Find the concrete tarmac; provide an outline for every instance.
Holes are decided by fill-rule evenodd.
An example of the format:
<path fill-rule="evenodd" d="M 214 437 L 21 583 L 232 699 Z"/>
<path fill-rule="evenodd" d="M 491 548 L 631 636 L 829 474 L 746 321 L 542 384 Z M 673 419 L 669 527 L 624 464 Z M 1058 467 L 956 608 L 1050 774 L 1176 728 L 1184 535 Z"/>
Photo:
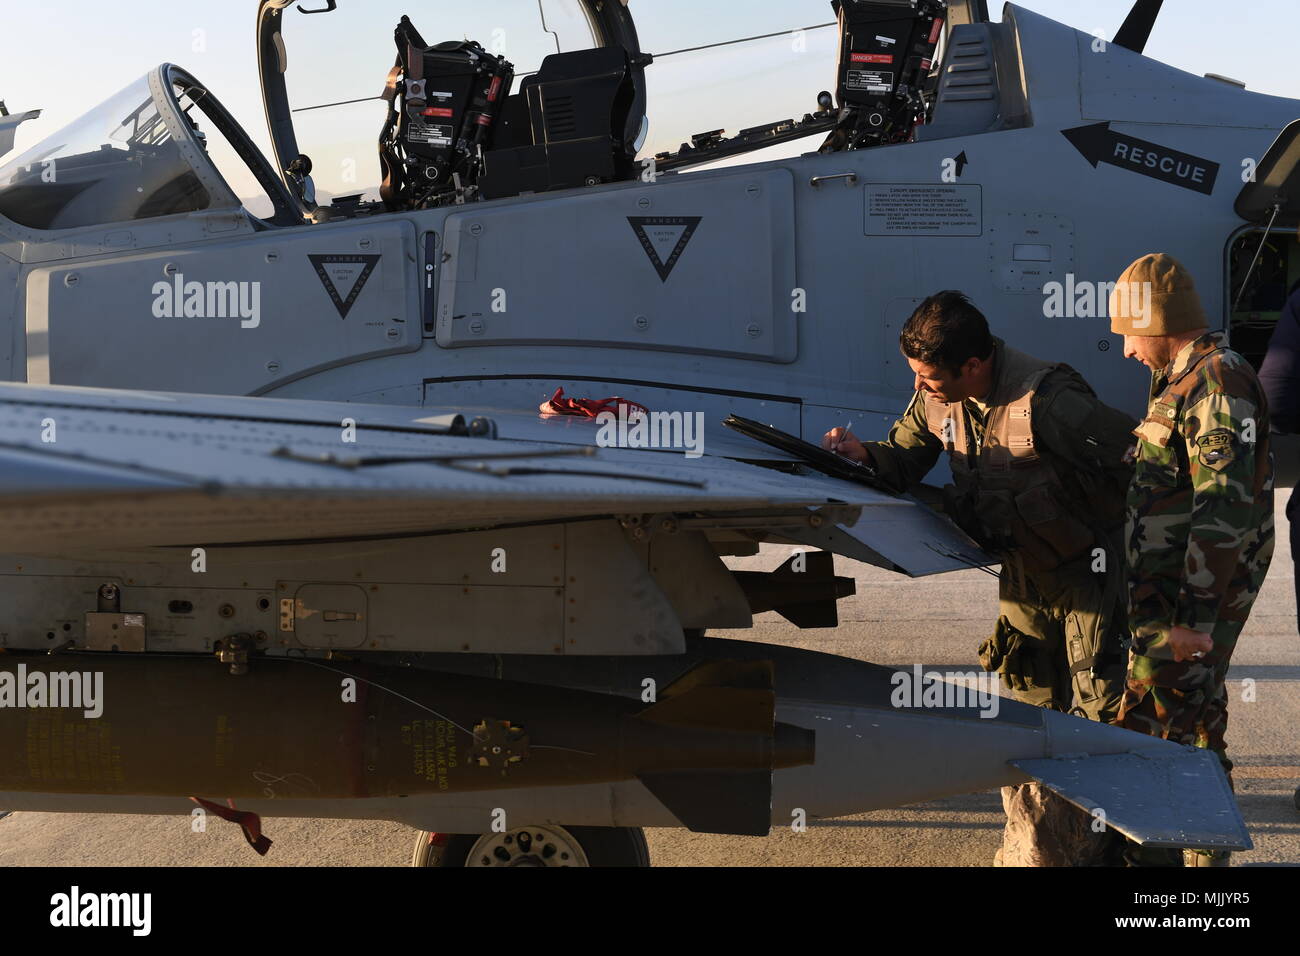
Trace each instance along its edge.
<path fill-rule="evenodd" d="M 293 866 L 408 865 L 417 832 L 401 824 L 268 818 L 263 824 L 275 846 L 265 858 L 255 855 L 235 826 L 213 820 L 204 834 L 192 834 L 187 817 L 16 812 L 0 818 L 0 866 Z M 1300 865 L 1300 814 L 1292 800 L 1300 778 L 1300 644 L 1297 634 L 1294 575 L 1283 508 L 1290 490 L 1277 492 L 1278 548 L 1266 583 L 1237 648 L 1229 675 L 1229 745 L 1238 799 L 1257 848 L 1234 856 L 1234 866 Z M 1001 841 L 1002 814 L 998 792 L 982 792 L 911 806 L 810 823 L 805 833 L 776 829 L 766 838 L 696 834 L 679 828 L 646 831 L 654 866 L 989 866 Z M 997 619 L 996 581 L 974 570 L 915 580 L 836 557 L 837 574 L 854 576 L 858 593 L 841 601 L 839 628 L 801 631 L 774 613 L 757 616 L 754 629 L 718 632 L 714 635 L 813 649 L 893 666 L 969 670 L 976 667 L 976 650 Z M 789 555 L 789 548 L 766 547 L 758 557 L 728 561 L 735 568 L 773 570 Z"/>

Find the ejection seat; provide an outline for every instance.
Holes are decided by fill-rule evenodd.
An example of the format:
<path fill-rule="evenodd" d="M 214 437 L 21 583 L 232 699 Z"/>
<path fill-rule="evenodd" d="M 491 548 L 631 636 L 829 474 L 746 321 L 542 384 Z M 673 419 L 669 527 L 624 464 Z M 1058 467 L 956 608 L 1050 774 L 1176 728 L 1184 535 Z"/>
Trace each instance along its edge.
<path fill-rule="evenodd" d="M 485 169 L 479 184 L 482 195 L 488 199 L 549 190 L 580 187 L 633 178 L 644 114 L 643 97 L 633 80 L 633 68 L 625 49 L 608 47 L 554 54 L 545 58 L 538 72 L 522 81 L 519 92 L 508 97 L 492 148 L 485 156 Z"/>

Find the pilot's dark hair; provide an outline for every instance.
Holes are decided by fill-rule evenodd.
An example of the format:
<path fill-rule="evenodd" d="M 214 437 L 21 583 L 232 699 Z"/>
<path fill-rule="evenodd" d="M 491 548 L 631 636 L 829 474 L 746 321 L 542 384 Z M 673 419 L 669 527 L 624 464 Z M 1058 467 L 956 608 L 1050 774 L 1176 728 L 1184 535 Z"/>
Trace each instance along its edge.
<path fill-rule="evenodd" d="M 946 369 L 951 375 L 958 376 L 964 363 L 972 357 L 986 359 L 991 356 L 994 344 L 986 319 L 966 295 L 958 291 L 946 290 L 930 296 L 921 303 L 906 322 L 900 335 L 900 349 L 907 358 Z"/>

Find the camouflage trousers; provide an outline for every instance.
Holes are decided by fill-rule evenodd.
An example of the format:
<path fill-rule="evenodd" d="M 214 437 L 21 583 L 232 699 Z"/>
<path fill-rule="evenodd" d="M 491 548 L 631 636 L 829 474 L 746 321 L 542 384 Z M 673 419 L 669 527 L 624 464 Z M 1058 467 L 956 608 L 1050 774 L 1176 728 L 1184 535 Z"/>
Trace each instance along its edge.
<path fill-rule="evenodd" d="M 1004 561 L 999 596 L 999 617 L 993 636 L 980 647 L 981 666 L 997 673 L 1017 700 L 1110 723 L 1117 715 L 1123 695 L 1127 628 L 1122 598 L 1122 562 L 1115 560 L 1096 572 L 1091 557 L 1052 572 L 1027 574 L 1015 559 Z M 1095 866 L 1116 863 L 1116 835 L 1093 827 L 1093 818 L 1038 783 L 1002 788 L 1002 801 L 1007 818 L 995 866 Z"/>
<path fill-rule="evenodd" d="M 1227 758 L 1225 737 L 1227 717 L 1226 675 L 1242 624 L 1222 624 L 1215 628 L 1213 649 L 1199 660 L 1179 662 L 1131 653 L 1124 697 L 1116 723 L 1128 729 L 1215 751 L 1231 781 L 1232 762 Z"/>
<path fill-rule="evenodd" d="M 1227 704 L 1226 677 L 1232 653 L 1244 623 L 1220 621 L 1213 633 L 1213 648 L 1202 659 L 1183 662 L 1131 653 L 1123 702 L 1115 723 L 1131 730 L 1215 751 L 1232 786 L 1232 764 L 1226 753 Z M 1184 866 L 1180 852 L 1133 845 L 1128 846 L 1125 855 L 1131 866 Z M 1210 855 L 1195 850 L 1198 855 Z"/>

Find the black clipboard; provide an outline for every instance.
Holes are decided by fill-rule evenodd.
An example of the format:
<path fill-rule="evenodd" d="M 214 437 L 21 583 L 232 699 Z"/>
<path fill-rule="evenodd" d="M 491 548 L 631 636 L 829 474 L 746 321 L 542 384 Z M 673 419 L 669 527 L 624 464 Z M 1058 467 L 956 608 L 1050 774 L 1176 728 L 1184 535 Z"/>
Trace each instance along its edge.
<path fill-rule="evenodd" d="M 884 484 L 872 466 L 857 462 L 807 442 L 798 437 L 757 421 L 733 415 L 724 420 L 724 425 L 760 442 L 795 456 L 814 469 L 830 476 L 862 484 L 895 497 L 899 497 L 898 493 Z"/>

